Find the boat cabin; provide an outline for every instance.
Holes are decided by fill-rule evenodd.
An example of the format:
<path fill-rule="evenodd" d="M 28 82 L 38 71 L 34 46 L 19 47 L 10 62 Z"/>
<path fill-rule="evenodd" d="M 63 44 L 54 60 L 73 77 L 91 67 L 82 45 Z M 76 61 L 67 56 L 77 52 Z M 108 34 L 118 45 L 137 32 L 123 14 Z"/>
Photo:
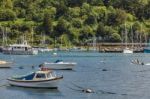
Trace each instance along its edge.
<path fill-rule="evenodd" d="M 22 80 L 42 80 L 55 78 L 57 76 L 53 73 L 51 72 L 53 71 L 38 71 L 34 72 L 30 74 L 24 76 L 18 77 L 13 77 L 13 79 Z"/>
<path fill-rule="evenodd" d="M 18 51 L 28 51 L 32 49 L 32 47 L 28 45 L 18 44 L 12 44 L 14 45 L 10 45 L 6 47 L 7 50 Z"/>
<path fill-rule="evenodd" d="M 47 79 L 56 77 L 57 76 L 53 74 L 52 71 L 37 71 L 35 74 L 34 78 L 32 79 L 35 80 Z"/>
<path fill-rule="evenodd" d="M 24 43 L 18 44 L 14 44 L 6 46 L 5 49 L 9 50 L 10 51 L 28 51 L 32 49 L 32 47 L 26 43 L 28 42 L 26 41 L 22 42 Z"/>

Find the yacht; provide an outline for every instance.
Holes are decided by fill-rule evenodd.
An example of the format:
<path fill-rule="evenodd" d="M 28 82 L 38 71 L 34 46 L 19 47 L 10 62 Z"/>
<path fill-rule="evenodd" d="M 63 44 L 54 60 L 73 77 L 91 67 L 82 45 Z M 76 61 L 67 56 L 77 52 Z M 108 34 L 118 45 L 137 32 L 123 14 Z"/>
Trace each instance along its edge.
<path fill-rule="evenodd" d="M 21 44 L 15 44 L 9 45 L 3 48 L 2 53 L 5 54 L 19 55 L 34 55 L 38 54 L 38 51 L 34 49 L 29 45 L 28 46 L 27 41 L 25 41 Z"/>

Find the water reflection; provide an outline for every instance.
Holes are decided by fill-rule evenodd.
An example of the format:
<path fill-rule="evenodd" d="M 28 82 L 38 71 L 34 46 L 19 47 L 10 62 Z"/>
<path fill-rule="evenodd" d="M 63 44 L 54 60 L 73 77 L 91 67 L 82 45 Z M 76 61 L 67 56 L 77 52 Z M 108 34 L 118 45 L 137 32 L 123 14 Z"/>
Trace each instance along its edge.
<path fill-rule="evenodd" d="M 48 94 L 46 95 L 50 94 L 49 95 L 57 96 L 61 96 L 61 91 L 60 93 L 59 89 L 46 89 L 42 88 L 44 89 L 40 88 L 27 88 L 23 87 L 11 86 L 6 86 L 6 90 L 7 89 L 14 92 L 22 92 L 27 94 L 28 95 L 35 95 L 39 94 L 37 95 L 42 94 L 40 95 Z"/>

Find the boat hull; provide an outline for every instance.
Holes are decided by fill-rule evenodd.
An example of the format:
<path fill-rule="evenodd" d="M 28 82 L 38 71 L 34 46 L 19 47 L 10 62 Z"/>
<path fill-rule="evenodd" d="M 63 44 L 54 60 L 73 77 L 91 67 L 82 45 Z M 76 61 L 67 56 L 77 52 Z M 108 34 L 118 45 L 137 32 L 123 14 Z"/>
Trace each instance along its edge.
<path fill-rule="evenodd" d="M 11 79 L 7 79 L 9 84 L 15 86 L 21 87 L 36 88 L 58 88 L 58 85 L 60 81 L 63 77 L 61 77 L 57 78 L 48 80 L 32 81 L 18 80 Z"/>
<path fill-rule="evenodd" d="M 73 68 L 76 64 L 77 63 L 50 63 L 46 62 L 45 61 L 44 66 L 50 68 L 51 69 L 55 69 L 68 70 L 72 70 Z"/>
<path fill-rule="evenodd" d="M 18 55 L 34 55 L 38 54 L 38 51 L 17 51 L 7 50 L 3 50 L 3 54 Z"/>
<path fill-rule="evenodd" d="M 10 68 L 12 64 L 12 62 L 2 61 L 0 61 L 0 68 Z"/>
<path fill-rule="evenodd" d="M 128 49 L 124 49 L 123 52 L 124 53 L 130 53 L 128 54 L 133 53 L 133 50 Z"/>
<path fill-rule="evenodd" d="M 11 63 L 6 63 L 8 64 L 0 64 L 0 68 L 11 68 Z"/>

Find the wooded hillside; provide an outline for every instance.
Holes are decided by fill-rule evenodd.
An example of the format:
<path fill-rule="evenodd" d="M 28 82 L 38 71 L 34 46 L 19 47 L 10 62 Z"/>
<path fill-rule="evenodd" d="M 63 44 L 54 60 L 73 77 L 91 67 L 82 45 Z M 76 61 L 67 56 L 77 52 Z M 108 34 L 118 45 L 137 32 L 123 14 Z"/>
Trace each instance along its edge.
<path fill-rule="evenodd" d="M 150 33 L 150 0 L 0 0 L 0 23 L 1 29 L 0 27 L 1 44 L 2 40 L 3 32 L 7 33 L 7 37 L 8 43 L 14 43 L 21 38 L 20 37 L 24 35 L 28 42 L 36 45 L 40 43 L 43 35 L 46 35 L 46 43 L 50 45 L 56 41 L 59 45 L 61 42 L 64 46 L 71 45 L 75 45 L 84 44 L 91 41 L 92 37 L 98 37 L 99 41 L 108 42 L 119 42 L 124 41 L 125 31 L 127 32 L 128 36 L 128 42 L 134 41 L 135 42 L 141 42 L 139 41 L 145 42 L 147 41 Z M 34 41 L 32 43 L 32 36 Z M 32 35 L 33 32 L 33 36 Z"/>

